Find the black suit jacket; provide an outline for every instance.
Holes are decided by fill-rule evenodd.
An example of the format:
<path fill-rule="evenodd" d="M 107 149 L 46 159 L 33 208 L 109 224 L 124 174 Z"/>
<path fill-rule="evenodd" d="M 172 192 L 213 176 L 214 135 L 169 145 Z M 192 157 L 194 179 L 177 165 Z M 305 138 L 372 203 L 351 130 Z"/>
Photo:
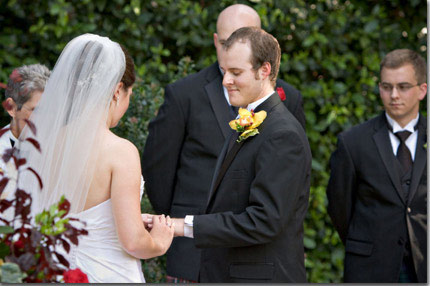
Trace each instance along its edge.
<path fill-rule="evenodd" d="M 398 281 L 402 261 L 408 236 L 411 243 L 414 264 L 419 282 L 423 283 L 427 282 L 427 199 L 426 150 L 424 146 L 426 139 L 426 119 L 421 116 L 418 126 L 418 138 L 408 200 L 405 200 L 399 173 L 396 167 L 398 163 L 392 149 L 384 113 L 377 117 L 340 134 L 338 138 L 338 147 L 330 159 L 331 175 L 327 190 L 328 202 L 328 211 L 333 223 L 345 245 L 345 270 L 344 278 L 345 282 L 363 283 L 367 282 L 376 283 L 380 282 L 389 283 Z"/>
<path fill-rule="evenodd" d="M 304 264 L 303 223 L 308 205 L 311 165 L 311 154 L 308 141 L 302 127 L 281 102 L 278 95 L 275 93 L 255 110 L 267 110 L 267 117 L 258 128 L 260 134 L 237 143 L 227 153 L 228 139 L 219 156 L 207 204 L 206 214 L 194 216 L 194 241 L 197 247 L 203 248 L 201 260 L 200 282 L 239 282 L 243 283 L 256 282 L 306 282 L 306 277 Z M 232 134 L 234 140 L 238 135 Z"/>
<path fill-rule="evenodd" d="M 225 140 L 233 132 L 227 124 L 232 118 L 229 107 L 224 95 L 222 85 L 222 77 L 217 62 L 209 67 L 167 86 L 165 90 L 165 100 L 158 113 L 157 117 L 149 123 L 149 134 L 142 157 L 142 170 L 145 181 L 145 188 L 151 203 L 157 213 L 169 214 L 173 217 L 180 217 L 204 213 L 217 157 L 221 150 Z M 191 239 L 185 238 L 175 238 L 167 254 L 167 271 L 168 275 L 194 280 L 197 280 L 200 266 L 200 250 L 196 249 Z M 283 81 L 277 81 L 283 88 L 287 97 L 284 103 L 300 122 L 305 126 L 302 104 L 302 97 L 298 91 Z"/>

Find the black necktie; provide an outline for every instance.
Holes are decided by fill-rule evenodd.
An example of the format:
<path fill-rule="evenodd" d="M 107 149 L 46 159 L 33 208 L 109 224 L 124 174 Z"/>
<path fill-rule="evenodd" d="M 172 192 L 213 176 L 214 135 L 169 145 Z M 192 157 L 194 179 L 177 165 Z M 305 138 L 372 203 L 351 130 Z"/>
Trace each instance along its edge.
<path fill-rule="evenodd" d="M 412 134 L 410 131 L 400 131 L 393 134 L 401 141 L 397 150 L 397 155 L 396 155 L 403 168 L 404 172 L 408 172 L 412 165 L 412 159 L 410 151 L 405 142 L 406 142 L 407 138 Z"/>

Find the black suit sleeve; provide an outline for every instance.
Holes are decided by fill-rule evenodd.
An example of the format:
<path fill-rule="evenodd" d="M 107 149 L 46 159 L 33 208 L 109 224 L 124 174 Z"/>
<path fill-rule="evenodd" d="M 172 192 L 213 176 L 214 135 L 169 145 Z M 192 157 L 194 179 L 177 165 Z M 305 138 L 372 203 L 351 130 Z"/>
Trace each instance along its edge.
<path fill-rule="evenodd" d="M 250 186 L 250 191 L 248 201 L 248 206 L 244 212 L 240 213 L 226 212 L 194 216 L 194 235 L 195 245 L 201 248 L 224 247 L 240 247 L 268 243 L 289 225 L 301 220 L 306 212 L 308 201 L 307 191 L 310 172 L 310 152 L 301 143 L 301 139 L 296 132 L 284 132 L 280 131 L 269 138 L 259 148 L 255 161 L 255 176 Z"/>
<path fill-rule="evenodd" d="M 305 115 L 303 107 L 303 97 L 299 90 L 298 90 L 291 85 L 280 79 L 278 79 L 276 83 L 278 87 L 282 87 L 285 93 L 286 98 L 283 103 L 299 122 L 305 130 L 306 126 L 306 122 Z"/>
<path fill-rule="evenodd" d="M 176 177 L 176 171 L 184 139 L 185 121 L 184 113 L 175 96 L 171 85 L 168 85 L 165 90 L 165 97 L 164 102 L 160 108 L 155 119 L 150 122 L 149 127 L 149 134 L 145 146 L 142 158 L 142 171 L 145 182 L 145 189 L 148 195 L 150 201 L 156 213 L 170 214 L 170 212 Z"/>
<path fill-rule="evenodd" d="M 298 92 L 297 90 L 298 96 L 295 107 L 293 109 L 292 113 L 299 122 L 303 127 L 305 130 L 306 126 L 306 122 L 305 115 L 303 107 L 303 98 L 299 90 Z"/>
<path fill-rule="evenodd" d="M 353 210 L 355 198 L 354 198 L 356 187 L 356 177 L 354 164 L 348 149 L 341 134 L 338 138 L 337 150 L 332 155 L 330 161 L 331 173 L 327 189 L 328 205 L 328 211 L 334 226 L 338 232 L 341 239 L 345 244 L 349 225 Z"/>

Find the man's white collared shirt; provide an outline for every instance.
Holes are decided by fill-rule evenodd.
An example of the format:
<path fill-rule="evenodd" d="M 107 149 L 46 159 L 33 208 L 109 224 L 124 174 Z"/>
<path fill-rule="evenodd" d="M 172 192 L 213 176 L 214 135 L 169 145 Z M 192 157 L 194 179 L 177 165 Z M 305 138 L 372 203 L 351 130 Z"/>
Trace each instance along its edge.
<path fill-rule="evenodd" d="M 412 133 L 407 139 L 405 143 L 409 150 L 410 150 L 412 161 L 414 161 L 417 141 L 418 135 L 418 130 L 415 130 L 415 125 L 417 124 L 419 117 L 419 113 L 416 118 L 412 120 L 403 128 L 393 119 L 386 113 L 385 113 L 389 124 L 391 125 L 393 130 L 389 130 L 389 135 L 394 155 L 396 156 L 397 155 L 397 151 L 400 144 L 400 140 L 393 134 L 400 131 L 408 131 Z"/>

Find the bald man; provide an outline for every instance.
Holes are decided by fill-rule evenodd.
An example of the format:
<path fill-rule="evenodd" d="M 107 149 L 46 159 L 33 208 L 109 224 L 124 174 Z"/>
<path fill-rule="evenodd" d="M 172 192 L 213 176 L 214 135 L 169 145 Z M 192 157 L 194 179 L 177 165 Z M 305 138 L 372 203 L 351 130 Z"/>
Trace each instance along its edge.
<path fill-rule="evenodd" d="M 207 203 L 211 182 L 217 159 L 225 140 L 233 132 L 227 122 L 236 117 L 237 112 L 230 104 L 227 90 L 222 86 L 223 75 L 217 61 L 200 72 L 181 79 L 165 88 L 165 100 L 158 113 L 157 117 L 149 123 L 149 134 L 142 157 L 142 172 L 145 179 L 145 188 L 151 203 L 156 213 L 169 215 L 176 218 L 182 218 L 186 215 L 196 215 L 204 213 Z M 167 254 L 167 268 L 168 282 L 187 282 L 198 281 L 201 254 L 201 250 L 196 248 L 192 239 L 185 237 L 176 237 L 173 242 Z M 222 59 L 224 51 L 222 47 L 229 36 L 237 29 L 248 26 L 261 26 L 261 20 L 256 11 L 248 6 L 240 4 L 235 4 L 224 9 L 217 18 L 217 32 L 213 35 L 218 61 Z M 304 128 L 305 120 L 300 92 L 282 80 L 277 80 L 276 84 L 278 93 L 286 106 Z"/>

